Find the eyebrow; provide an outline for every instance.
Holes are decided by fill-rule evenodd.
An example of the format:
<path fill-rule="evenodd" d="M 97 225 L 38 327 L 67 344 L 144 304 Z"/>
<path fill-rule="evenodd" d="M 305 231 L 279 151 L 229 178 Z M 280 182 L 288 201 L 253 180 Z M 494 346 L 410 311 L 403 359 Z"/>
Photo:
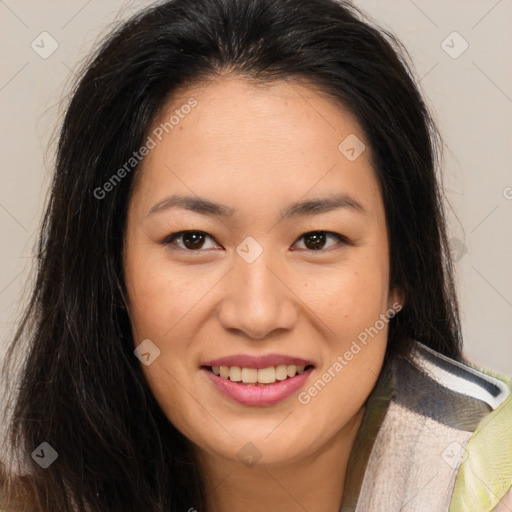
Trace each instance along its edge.
<path fill-rule="evenodd" d="M 309 215 L 316 215 L 332 211 L 336 209 L 345 208 L 365 215 L 368 213 L 359 201 L 352 197 L 346 194 L 337 194 L 326 197 L 300 201 L 293 203 L 288 206 L 280 212 L 280 220 Z M 164 199 L 155 204 L 148 212 L 147 217 L 160 212 L 173 208 L 180 208 L 195 212 L 200 214 L 225 218 L 232 217 L 236 210 L 225 205 L 197 196 L 187 196 L 175 194 Z"/>

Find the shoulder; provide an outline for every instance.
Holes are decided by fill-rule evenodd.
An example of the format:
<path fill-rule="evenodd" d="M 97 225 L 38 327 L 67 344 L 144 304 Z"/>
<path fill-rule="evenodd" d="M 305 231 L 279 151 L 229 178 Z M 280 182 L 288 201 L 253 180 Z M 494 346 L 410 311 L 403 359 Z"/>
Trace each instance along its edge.
<path fill-rule="evenodd" d="M 466 361 L 468 371 L 486 382 L 482 387 L 487 390 L 489 385 L 501 388 L 494 401 L 491 401 L 493 410 L 483 417 L 478 424 L 465 448 L 460 466 L 454 486 L 450 511 L 465 510 L 475 506 L 476 499 L 479 510 L 498 510 L 500 506 L 508 510 L 504 500 L 512 499 L 512 380 L 504 375 Z"/>
<path fill-rule="evenodd" d="M 512 487 L 512 383 L 511 379 L 497 372 L 479 366 L 469 361 L 459 362 L 446 357 L 418 343 L 411 358 L 415 366 L 430 382 L 428 387 L 433 396 L 428 402 L 431 408 L 434 401 L 437 405 L 437 419 L 459 430 L 472 432 L 466 443 L 454 443 L 445 455 L 452 458 L 451 464 L 457 469 L 450 505 L 450 512 L 475 509 L 489 511 L 493 510 Z"/>
<path fill-rule="evenodd" d="M 350 472 L 347 477 L 343 511 L 386 510 L 416 511 L 419 505 L 424 510 L 448 510 L 452 512 L 467 510 L 492 511 L 512 485 L 512 426 L 511 381 L 504 376 L 478 367 L 468 362 L 455 361 L 417 342 L 413 342 L 412 350 L 407 357 L 393 356 L 384 365 L 376 385 L 367 402 L 366 412 L 349 460 Z"/>

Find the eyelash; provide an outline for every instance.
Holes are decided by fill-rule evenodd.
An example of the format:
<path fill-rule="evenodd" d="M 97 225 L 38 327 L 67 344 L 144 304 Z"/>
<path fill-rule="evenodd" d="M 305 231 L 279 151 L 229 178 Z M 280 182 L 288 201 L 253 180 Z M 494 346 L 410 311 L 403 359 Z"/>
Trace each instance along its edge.
<path fill-rule="evenodd" d="M 199 249 L 195 250 L 182 247 L 176 246 L 175 241 L 183 236 L 183 235 L 192 233 L 204 235 L 214 240 L 212 236 L 202 231 L 194 230 L 187 230 L 169 234 L 160 243 L 165 246 L 175 245 L 178 250 L 182 250 L 191 253 L 197 253 L 204 252 L 209 249 Z M 306 235 L 321 234 L 329 235 L 335 237 L 344 244 L 349 244 L 350 242 L 347 238 L 340 234 L 328 231 L 316 230 L 318 231 L 310 231 L 303 234 L 296 241 L 303 239 Z M 334 249 L 331 248 L 314 250 L 310 249 L 299 249 L 308 251 L 312 253 L 318 253 L 327 252 Z"/>

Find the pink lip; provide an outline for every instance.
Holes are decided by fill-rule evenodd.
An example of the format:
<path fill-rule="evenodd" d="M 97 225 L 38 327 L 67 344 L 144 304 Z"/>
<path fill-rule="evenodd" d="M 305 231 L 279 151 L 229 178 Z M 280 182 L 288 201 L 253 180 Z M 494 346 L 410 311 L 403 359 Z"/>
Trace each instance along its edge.
<path fill-rule="evenodd" d="M 290 378 L 270 384 L 243 384 L 226 379 L 216 375 L 208 369 L 204 368 L 201 370 L 206 373 L 218 390 L 226 396 L 244 405 L 251 406 L 266 406 L 273 405 L 289 397 L 301 387 L 314 369 L 312 368 Z M 266 366 L 273 366 L 269 364 Z"/>
<path fill-rule="evenodd" d="M 235 366 L 260 369 L 272 366 L 284 365 L 290 365 L 294 364 L 300 366 L 315 365 L 310 361 L 296 357 L 280 354 L 268 354 L 260 356 L 253 356 L 246 354 L 236 355 L 228 356 L 208 361 L 203 363 L 202 366 Z"/>

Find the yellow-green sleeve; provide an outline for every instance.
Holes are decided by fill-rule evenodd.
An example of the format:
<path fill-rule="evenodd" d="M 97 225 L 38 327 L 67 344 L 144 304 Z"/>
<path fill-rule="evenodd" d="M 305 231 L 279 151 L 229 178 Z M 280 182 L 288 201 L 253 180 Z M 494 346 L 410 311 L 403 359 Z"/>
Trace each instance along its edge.
<path fill-rule="evenodd" d="M 497 507 L 504 496 L 512 487 L 512 380 L 505 376 L 487 369 L 475 367 L 480 371 L 505 382 L 510 390 L 508 398 L 498 407 L 483 419 L 473 434 L 466 447 L 466 455 L 458 471 L 452 496 L 449 512 L 460 512 L 468 510 L 477 510 L 483 512 L 490 512 Z"/>

